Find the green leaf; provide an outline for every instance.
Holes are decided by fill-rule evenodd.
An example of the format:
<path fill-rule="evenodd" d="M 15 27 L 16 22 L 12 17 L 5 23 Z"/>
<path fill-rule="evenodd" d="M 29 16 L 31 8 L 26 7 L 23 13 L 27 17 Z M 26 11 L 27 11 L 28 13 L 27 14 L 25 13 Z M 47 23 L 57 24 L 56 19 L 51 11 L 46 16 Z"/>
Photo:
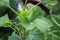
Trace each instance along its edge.
<path fill-rule="evenodd" d="M 25 23 L 23 22 L 27 23 L 31 20 L 31 16 L 33 12 L 31 11 L 29 11 L 26 9 L 24 10 L 19 14 L 22 22 Z"/>
<path fill-rule="evenodd" d="M 60 24 L 60 16 L 58 15 L 53 15 L 54 19 Z"/>
<path fill-rule="evenodd" d="M 37 13 L 41 10 L 40 9 L 39 7 L 36 7 L 32 8 L 32 9 L 28 11 L 28 9 L 23 10 L 19 15 L 20 15 L 21 23 L 21 25 L 25 27 L 27 29 L 25 30 L 30 30 L 34 28 L 36 26 L 33 25 L 33 21 L 39 16 L 37 15 L 41 16 L 39 14 L 41 13 Z M 36 9 L 35 10 L 35 8 L 36 8 Z"/>
<path fill-rule="evenodd" d="M 8 39 L 9 40 L 20 40 L 20 39 L 16 33 L 14 31 L 12 34 Z"/>
<path fill-rule="evenodd" d="M 57 0 L 43 0 L 42 4 L 43 2 L 47 7 L 51 9 L 51 8 L 55 8 L 53 7 L 57 4 Z"/>
<path fill-rule="evenodd" d="M 7 5 L 9 5 L 9 0 L 0 0 L 0 4 Z"/>
<path fill-rule="evenodd" d="M 31 23 L 29 23 L 25 25 L 23 24 L 26 29 L 27 30 L 31 30 L 35 28 L 35 26 L 32 21 Z"/>
<path fill-rule="evenodd" d="M 5 26 L 3 27 L 8 26 L 11 24 L 9 20 L 7 13 L 6 15 L 5 15 L 1 17 L 0 18 L 0 26 Z"/>
<path fill-rule="evenodd" d="M 44 33 L 45 32 L 48 30 L 50 30 L 50 27 L 52 27 L 52 25 L 51 21 L 44 17 L 39 17 L 41 18 L 36 18 L 38 19 L 34 20 L 34 22 L 33 22 L 36 27 L 42 32 Z"/>
<path fill-rule="evenodd" d="M 29 11 L 26 9 L 19 14 L 20 16 L 21 21 L 21 25 L 25 27 L 27 29 L 25 30 L 29 30 L 33 29 L 32 25 L 33 26 L 30 21 L 31 21 L 31 19 L 32 11 Z"/>
<path fill-rule="evenodd" d="M 34 20 L 40 16 L 43 16 L 41 14 L 43 13 L 40 13 L 41 9 L 39 6 L 37 6 L 35 7 L 30 9 L 30 11 L 34 11 L 33 12 L 31 16 L 31 21 L 33 21 Z"/>
<path fill-rule="evenodd" d="M 26 40 L 44 40 L 44 37 L 43 32 L 42 34 L 39 30 L 35 30 L 37 31 L 34 31 L 29 35 L 26 37 Z"/>
<path fill-rule="evenodd" d="M 56 36 L 50 35 L 48 37 L 47 35 L 47 40 L 60 40 L 60 39 L 56 38 Z"/>
<path fill-rule="evenodd" d="M 50 20 L 48 20 L 47 18 L 41 17 L 40 18 L 37 17 L 39 13 L 35 13 L 35 14 L 34 13 L 27 10 L 23 11 L 20 13 L 21 23 L 22 26 L 26 28 L 26 30 L 32 30 L 33 28 L 37 27 L 40 31 L 44 32 L 47 30 L 52 26 L 52 23 L 50 22 Z M 30 20 L 33 19 L 33 20 Z M 36 11 L 36 10 L 35 10 Z M 34 15 L 33 14 L 34 14 Z M 35 17 L 36 16 L 36 17 Z"/>
<path fill-rule="evenodd" d="M 35 7 L 30 9 L 28 9 L 30 10 L 26 9 L 20 12 L 22 13 L 19 14 L 20 16 L 22 24 L 23 22 L 27 23 L 32 21 L 38 17 L 39 15 L 40 17 L 40 12 L 39 14 L 40 8 L 39 7 Z"/>

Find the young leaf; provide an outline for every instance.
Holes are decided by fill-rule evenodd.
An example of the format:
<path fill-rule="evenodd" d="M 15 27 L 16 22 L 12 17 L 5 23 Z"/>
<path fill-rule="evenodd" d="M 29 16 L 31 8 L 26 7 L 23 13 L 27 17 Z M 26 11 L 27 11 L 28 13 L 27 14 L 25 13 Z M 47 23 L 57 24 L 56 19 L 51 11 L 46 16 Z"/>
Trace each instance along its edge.
<path fill-rule="evenodd" d="M 10 25 L 10 22 L 7 14 L 1 17 L 0 18 L 0 26 L 6 26 Z"/>

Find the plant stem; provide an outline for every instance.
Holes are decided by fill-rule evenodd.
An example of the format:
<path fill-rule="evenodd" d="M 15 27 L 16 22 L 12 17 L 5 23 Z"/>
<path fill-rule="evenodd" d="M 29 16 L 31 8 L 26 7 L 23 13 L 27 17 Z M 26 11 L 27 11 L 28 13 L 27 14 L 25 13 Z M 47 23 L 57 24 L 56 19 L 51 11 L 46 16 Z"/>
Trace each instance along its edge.
<path fill-rule="evenodd" d="M 44 40 L 47 40 L 47 35 L 48 34 L 44 33 Z"/>
<path fill-rule="evenodd" d="M 60 27 L 60 25 L 54 18 L 52 14 L 50 15 L 53 21 L 56 25 Z"/>

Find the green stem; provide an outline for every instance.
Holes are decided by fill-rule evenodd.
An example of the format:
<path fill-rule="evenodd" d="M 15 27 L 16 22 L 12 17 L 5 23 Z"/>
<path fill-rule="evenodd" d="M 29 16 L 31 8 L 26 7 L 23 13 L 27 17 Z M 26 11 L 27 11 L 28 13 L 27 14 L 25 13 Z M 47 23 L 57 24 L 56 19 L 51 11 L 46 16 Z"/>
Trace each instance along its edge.
<path fill-rule="evenodd" d="M 44 33 L 44 40 L 47 40 L 47 35 L 48 34 Z"/>
<path fill-rule="evenodd" d="M 18 14 L 19 21 L 20 19 L 20 17 L 17 11 L 16 11 L 8 5 L 5 6 L 9 7 L 17 16 Z"/>
<path fill-rule="evenodd" d="M 56 39 L 60 39 L 60 37 L 56 35 L 53 33 L 49 34 L 52 35 L 52 36 L 58 38 Z"/>
<path fill-rule="evenodd" d="M 50 15 L 53 21 L 56 25 L 60 27 L 60 25 L 54 18 L 52 14 Z"/>
<path fill-rule="evenodd" d="M 12 29 L 16 32 L 16 29 L 10 26 L 8 26 Z"/>
<path fill-rule="evenodd" d="M 50 32 L 46 35 L 48 35 L 55 32 L 60 32 L 59 30 L 55 30 Z"/>
<path fill-rule="evenodd" d="M 60 27 L 60 25 L 54 18 L 52 12 L 52 10 L 50 10 L 50 16 L 52 20 L 56 25 Z"/>

